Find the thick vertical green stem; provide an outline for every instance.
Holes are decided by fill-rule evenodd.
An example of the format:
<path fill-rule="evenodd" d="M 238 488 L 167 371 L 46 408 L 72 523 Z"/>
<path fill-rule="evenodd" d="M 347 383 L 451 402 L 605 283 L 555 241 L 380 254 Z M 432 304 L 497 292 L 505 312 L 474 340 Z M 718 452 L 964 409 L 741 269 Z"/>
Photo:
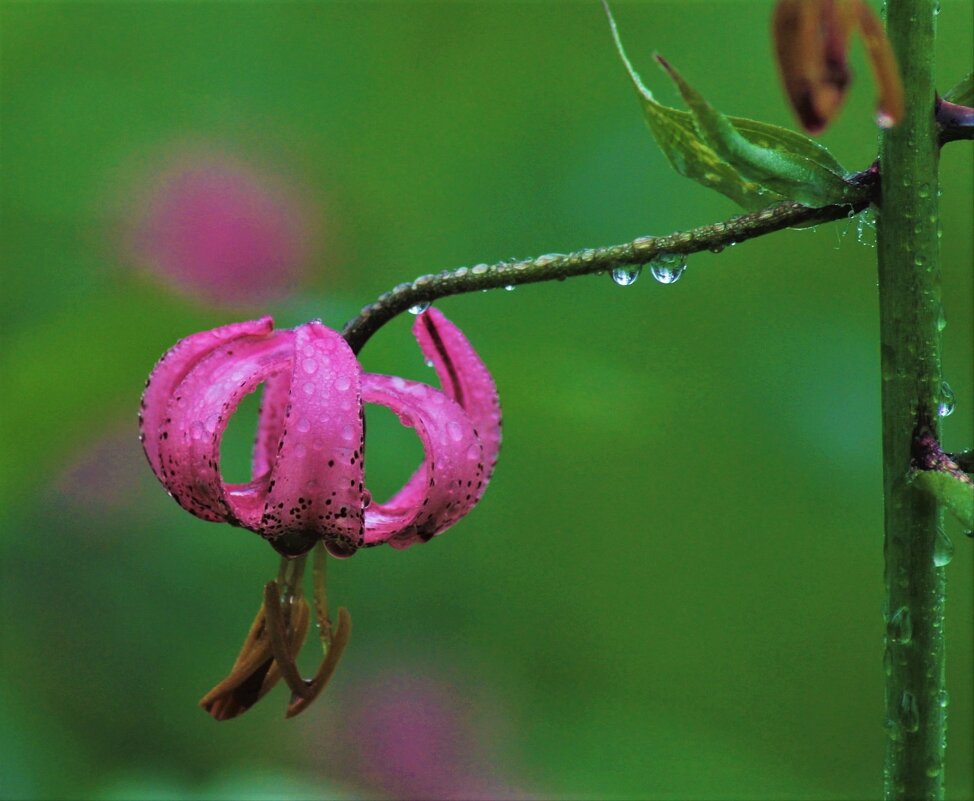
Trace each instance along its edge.
<path fill-rule="evenodd" d="M 942 799 L 946 724 L 944 674 L 944 570 L 935 563 L 935 550 L 943 514 L 934 499 L 910 486 L 911 459 L 919 436 L 938 433 L 938 403 L 941 390 L 940 322 L 942 315 L 938 234 L 938 142 L 934 114 L 933 59 L 937 0 L 887 0 L 887 30 L 900 66 L 906 97 L 906 119 L 881 135 L 882 202 L 878 233 L 885 511 L 885 575 L 888 609 L 886 665 L 886 703 L 888 731 L 885 779 L 887 799 Z"/>

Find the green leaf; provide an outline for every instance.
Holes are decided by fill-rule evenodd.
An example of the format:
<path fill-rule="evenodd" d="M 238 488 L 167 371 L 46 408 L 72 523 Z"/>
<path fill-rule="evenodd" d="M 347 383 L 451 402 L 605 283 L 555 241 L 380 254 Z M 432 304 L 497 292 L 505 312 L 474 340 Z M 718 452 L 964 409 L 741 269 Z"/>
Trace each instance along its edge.
<path fill-rule="evenodd" d="M 687 86 L 694 103 L 687 100 L 692 112 L 675 109 L 658 102 L 633 67 L 623 47 L 616 24 L 607 3 L 603 0 L 615 46 L 637 92 L 650 131 L 666 157 L 677 172 L 725 195 L 746 209 L 754 210 L 789 198 L 810 205 L 824 205 L 844 201 L 851 188 L 844 179 L 847 172 L 828 150 L 801 134 L 769 124 L 743 118 L 722 116 Z"/>
<path fill-rule="evenodd" d="M 974 73 L 969 73 L 967 76 L 950 89 L 943 95 L 943 99 L 949 102 L 961 105 L 970 106 L 974 105 Z"/>
<path fill-rule="evenodd" d="M 768 144 L 776 142 L 777 146 L 769 146 L 756 143 L 742 134 L 729 119 L 710 105 L 665 59 L 658 55 L 657 59 L 676 84 L 693 117 L 697 131 L 703 140 L 719 157 L 737 170 L 742 176 L 786 197 L 809 206 L 821 206 L 841 202 L 847 198 L 851 187 L 827 160 L 821 158 L 821 146 L 798 134 L 792 132 L 792 139 L 801 142 L 797 150 L 779 134 L 786 129 L 777 129 L 774 136 L 764 137 Z M 765 125 L 773 131 L 777 126 Z"/>
<path fill-rule="evenodd" d="M 974 529 L 974 481 L 969 477 L 961 473 L 955 473 L 939 470 L 922 470 L 917 472 L 914 481 L 915 485 L 937 498 L 961 523 L 968 530 Z"/>
<path fill-rule="evenodd" d="M 721 160 L 713 150 L 703 142 L 697 133 L 690 114 L 664 105 L 655 100 L 652 92 L 645 86 L 629 60 L 621 41 L 615 21 L 607 2 L 603 0 L 603 5 L 617 51 L 637 92 L 649 128 L 658 145 L 677 172 L 725 195 L 747 210 L 761 209 L 785 198 L 743 178 L 733 167 Z"/>

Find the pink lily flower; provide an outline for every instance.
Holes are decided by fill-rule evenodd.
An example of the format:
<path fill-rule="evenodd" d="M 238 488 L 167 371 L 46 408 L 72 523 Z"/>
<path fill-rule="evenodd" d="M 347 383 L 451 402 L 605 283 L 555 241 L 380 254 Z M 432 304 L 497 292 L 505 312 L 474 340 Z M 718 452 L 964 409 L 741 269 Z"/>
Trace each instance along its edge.
<path fill-rule="evenodd" d="M 488 370 L 459 329 L 433 308 L 418 316 L 413 331 L 425 356 L 433 362 L 443 389 L 397 377 L 366 373 L 341 335 L 318 322 L 275 332 L 271 317 L 225 326 L 184 338 L 162 357 L 149 377 L 142 400 L 140 427 L 144 451 L 156 476 L 181 506 L 202 519 L 239 525 L 263 536 L 285 557 L 304 555 L 321 539 L 334 556 L 351 556 L 358 548 L 388 543 L 397 549 L 428 540 L 452 526 L 480 500 L 492 473 L 500 444 L 500 409 L 495 386 Z M 364 482 L 364 403 L 381 404 L 398 414 L 403 424 L 417 428 L 426 458 L 405 485 L 385 503 L 373 502 Z M 243 397 L 264 385 L 250 482 L 226 484 L 220 474 L 220 443 L 228 422 Z"/>

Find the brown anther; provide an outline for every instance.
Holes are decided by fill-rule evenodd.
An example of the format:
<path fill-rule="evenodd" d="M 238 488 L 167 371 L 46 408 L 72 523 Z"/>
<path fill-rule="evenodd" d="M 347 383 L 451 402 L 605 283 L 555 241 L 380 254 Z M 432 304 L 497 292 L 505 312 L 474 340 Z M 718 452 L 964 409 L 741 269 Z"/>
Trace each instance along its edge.
<path fill-rule="evenodd" d="M 292 692 L 285 717 L 290 718 L 305 710 L 322 691 L 333 675 L 349 638 L 351 627 L 350 615 L 345 608 L 339 608 L 337 625 L 333 629 L 329 618 L 325 586 L 325 551 L 320 542 L 316 548 L 314 572 L 315 613 L 325 656 L 313 679 L 302 679 L 296 664 L 296 658 L 306 638 L 310 623 L 310 606 L 301 593 L 300 584 L 304 560 L 283 560 L 278 580 L 265 584 L 263 602 L 229 675 L 202 698 L 199 704 L 217 720 L 231 719 L 248 710 L 282 678 Z"/>
<path fill-rule="evenodd" d="M 217 720 L 228 720 L 244 713 L 273 688 L 282 676 L 273 655 L 267 621 L 265 604 L 261 605 L 239 654 L 229 674 L 200 700 L 199 705 Z M 296 598 L 291 616 L 290 635 L 287 640 L 289 650 L 294 656 L 298 653 L 306 637 L 310 620 L 310 610 L 306 601 Z"/>

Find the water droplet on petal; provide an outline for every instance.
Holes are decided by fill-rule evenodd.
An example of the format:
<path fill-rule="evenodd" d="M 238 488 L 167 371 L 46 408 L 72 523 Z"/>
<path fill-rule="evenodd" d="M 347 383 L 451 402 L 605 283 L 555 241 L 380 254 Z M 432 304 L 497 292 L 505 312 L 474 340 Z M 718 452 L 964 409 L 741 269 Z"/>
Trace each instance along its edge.
<path fill-rule="evenodd" d="M 313 374 L 317 371 L 318 367 L 318 363 L 315 359 L 311 358 L 305 358 L 302 363 L 302 368 L 305 373 L 309 375 Z"/>
<path fill-rule="evenodd" d="M 363 508 L 368 508 L 371 504 L 373 499 L 371 494 L 368 489 L 363 490 L 362 501 Z"/>
<path fill-rule="evenodd" d="M 199 440 L 203 437 L 204 429 L 203 425 L 200 421 L 196 421 L 191 424 L 190 429 L 191 436 L 195 440 Z"/>
<path fill-rule="evenodd" d="M 661 254 L 650 262 L 650 271 L 655 280 L 663 284 L 672 284 L 679 280 L 686 268 L 687 262 L 686 256 L 682 254 Z"/>
<path fill-rule="evenodd" d="M 941 397 L 938 406 L 938 414 L 942 417 L 947 417 L 954 411 L 955 399 L 954 393 L 948 383 L 945 381 L 941 383 Z"/>
<path fill-rule="evenodd" d="M 451 439 L 457 442 L 461 441 L 463 438 L 463 430 L 460 424 L 454 421 L 450 421 L 447 426 L 448 433 Z"/>
<path fill-rule="evenodd" d="M 473 461 L 479 460 L 482 453 L 481 449 L 478 445 L 474 444 L 469 447 L 467 451 L 467 456 L 468 460 Z"/>
<path fill-rule="evenodd" d="M 954 546 L 952 541 L 947 533 L 941 528 L 938 529 L 934 544 L 933 557 L 933 562 L 936 567 L 944 567 L 950 563 L 954 554 Z"/>
<path fill-rule="evenodd" d="M 307 450 L 305 445 L 299 442 L 294 449 L 294 455 L 298 458 L 303 458 L 306 456 Z"/>
<path fill-rule="evenodd" d="M 303 391 L 306 395 L 310 395 L 314 394 L 315 389 L 315 385 L 311 382 L 307 382 L 302 386 Z"/>
<path fill-rule="evenodd" d="M 298 422 L 296 427 L 299 432 L 305 433 L 309 431 L 311 427 L 311 424 L 308 418 L 302 417 Z"/>
<path fill-rule="evenodd" d="M 432 359 L 428 358 L 427 357 L 424 361 L 424 362 L 427 367 L 432 368 L 434 367 L 434 363 Z"/>
<path fill-rule="evenodd" d="M 341 434 L 342 438 L 346 440 L 352 440 L 353 436 L 353 430 L 351 425 L 346 424 L 342 427 Z"/>
<path fill-rule="evenodd" d="M 619 286 L 630 286 L 635 283 L 638 279 L 641 271 L 641 267 L 620 267 L 612 270 L 611 275 L 612 281 Z"/>
<path fill-rule="evenodd" d="M 414 426 L 414 421 L 409 415 L 404 413 L 399 415 L 399 420 L 401 424 L 405 427 L 410 427 L 410 428 Z"/>
<path fill-rule="evenodd" d="M 908 644 L 912 641 L 913 631 L 912 615 L 908 606 L 901 606 L 889 619 L 887 623 L 887 636 L 890 642 L 902 645 Z"/>
<path fill-rule="evenodd" d="M 335 386 L 337 390 L 342 392 L 346 391 L 350 388 L 351 384 L 351 380 L 348 376 L 342 375 L 337 378 L 335 382 Z"/>
<path fill-rule="evenodd" d="M 409 313 L 414 315 L 418 315 L 424 312 L 430 308 L 430 302 L 422 302 L 415 304 L 408 309 Z"/>
<path fill-rule="evenodd" d="M 919 727 L 919 711 L 917 702 L 915 696 L 908 690 L 902 694 L 898 711 L 900 724 L 906 732 L 911 733 L 918 731 Z"/>

